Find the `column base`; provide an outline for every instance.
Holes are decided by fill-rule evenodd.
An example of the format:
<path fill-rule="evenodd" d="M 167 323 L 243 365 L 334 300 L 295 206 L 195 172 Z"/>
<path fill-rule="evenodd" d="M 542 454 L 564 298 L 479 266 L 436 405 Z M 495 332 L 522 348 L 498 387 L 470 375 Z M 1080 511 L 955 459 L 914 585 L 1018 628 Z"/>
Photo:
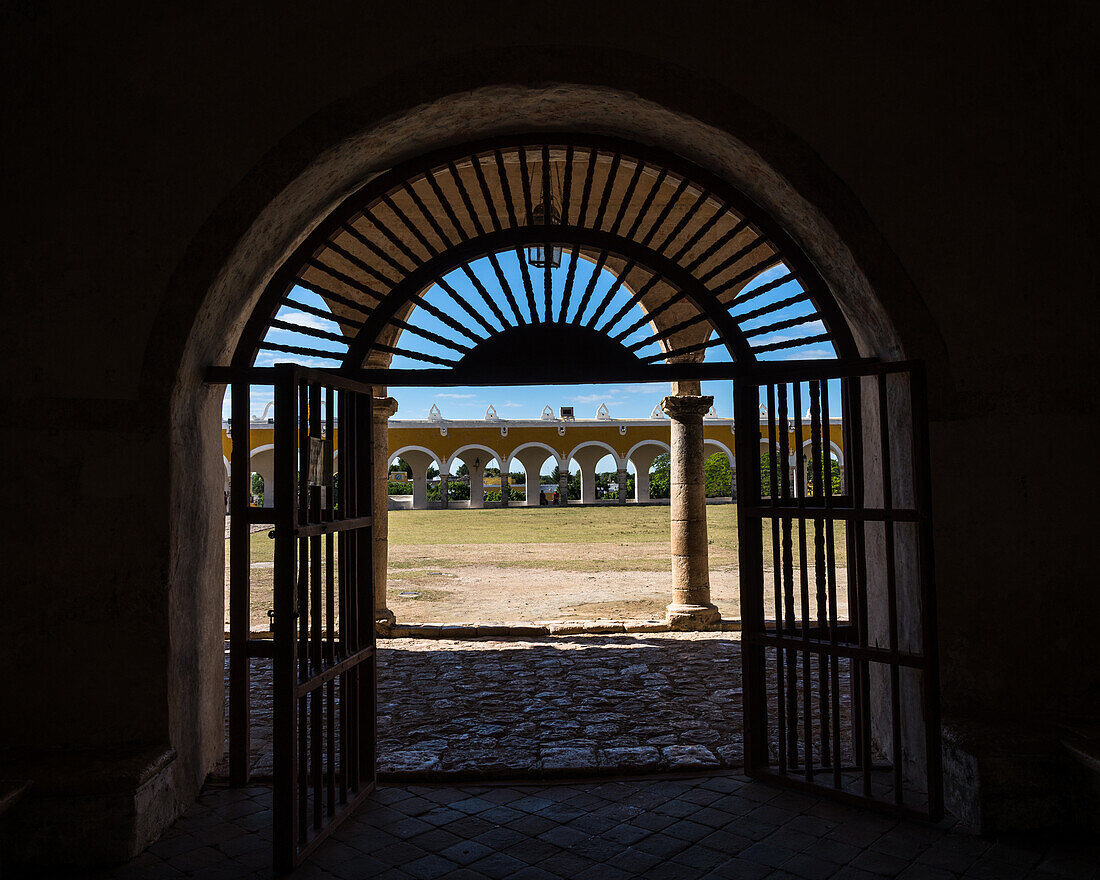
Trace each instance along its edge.
<path fill-rule="evenodd" d="M 680 631 L 707 630 L 715 628 L 722 618 L 720 612 L 714 604 L 695 605 L 672 603 L 666 607 L 666 622 L 671 629 Z"/>
<path fill-rule="evenodd" d="M 394 625 L 396 618 L 394 612 L 386 608 L 376 608 L 375 615 L 376 626 L 380 625 L 388 627 Z"/>

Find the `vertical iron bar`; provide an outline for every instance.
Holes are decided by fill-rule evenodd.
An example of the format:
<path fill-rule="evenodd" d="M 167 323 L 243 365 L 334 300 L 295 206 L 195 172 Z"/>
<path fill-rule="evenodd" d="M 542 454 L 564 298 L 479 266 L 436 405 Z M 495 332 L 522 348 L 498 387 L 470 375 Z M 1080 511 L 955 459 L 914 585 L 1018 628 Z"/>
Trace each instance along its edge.
<path fill-rule="evenodd" d="M 938 641 L 933 546 L 929 435 L 926 382 L 923 366 L 918 364 L 910 369 L 909 380 L 912 432 L 915 506 L 918 512 L 918 524 L 921 632 L 921 651 L 924 658 L 921 693 L 925 733 L 926 777 L 929 820 L 936 822 L 943 817 L 942 745 L 941 741 L 940 692 L 938 665 Z"/>
<path fill-rule="evenodd" d="M 340 518 L 350 517 L 348 507 L 348 476 L 349 460 L 355 456 L 350 450 L 349 436 L 354 434 L 347 403 L 352 393 L 342 389 L 338 393 L 338 423 L 341 448 L 344 453 L 336 499 Z M 345 574 L 349 550 L 346 531 L 340 531 L 337 540 L 338 557 L 337 562 L 337 607 L 339 638 L 337 659 L 342 660 L 348 656 L 347 595 Z M 349 774 L 348 755 L 348 676 L 346 672 L 338 676 L 340 701 L 339 722 L 339 800 L 341 804 L 347 803 Z"/>
<path fill-rule="evenodd" d="M 276 872 L 289 872 L 293 866 L 297 849 L 297 725 L 295 720 L 297 671 L 296 594 L 296 540 L 293 533 L 296 516 L 297 493 L 295 483 L 297 419 L 295 375 L 292 367 L 281 365 L 276 367 L 275 394 L 275 471 L 274 626 L 274 707 L 273 753 L 274 775 L 273 810 L 274 816 L 273 859 Z"/>
<path fill-rule="evenodd" d="M 309 433 L 308 415 L 309 409 L 308 386 L 303 380 L 296 385 L 298 393 L 297 430 L 298 465 L 294 480 L 297 502 L 293 527 L 297 527 L 309 514 L 308 475 Z M 299 538 L 298 543 L 298 657 L 297 684 L 308 679 L 311 647 L 309 641 L 311 609 L 309 601 L 309 538 Z M 298 696 L 298 753 L 299 757 L 298 790 L 298 847 L 304 846 L 308 837 L 309 814 L 308 809 L 309 787 L 309 727 L 308 696 Z"/>
<path fill-rule="evenodd" d="M 778 734 L 778 748 L 781 774 L 786 775 L 789 767 L 789 758 L 787 749 L 786 692 L 784 654 L 783 649 L 776 647 L 776 663 Z M 767 389 L 769 483 L 770 502 L 773 507 L 779 504 L 779 478 L 776 467 L 776 459 L 779 447 L 776 432 L 775 399 L 775 384 L 768 384 Z M 772 564 L 777 635 L 784 636 L 786 627 L 781 580 L 780 521 L 774 513 L 770 518 L 771 525 L 773 558 Z"/>
<path fill-rule="evenodd" d="M 813 718 L 812 665 L 808 648 L 802 650 L 803 704 L 803 733 L 805 740 L 805 756 L 804 769 L 807 782 L 813 782 Z M 810 605 L 808 583 L 808 562 L 806 530 L 808 521 L 803 513 L 799 518 L 799 579 L 802 632 L 803 643 L 808 645 L 810 637 Z M 795 480 L 795 490 L 798 498 L 804 505 L 806 498 L 805 463 L 803 449 L 803 430 L 801 400 L 801 382 L 795 381 L 792 386 L 795 422 L 794 440 L 796 469 Z"/>
<path fill-rule="evenodd" d="M 810 490 L 816 504 L 825 504 L 825 492 L 822 480 L 829 480 L 822 455 L 821 382 L 811 380 L 808 387 L 810 399 L 811 431 L 811 463 L 812 475 Z M 823 516 L 814 519 L 815 578 L 817 625 L 823 636 L 828 623 L 826 585 L 825 521 Z M 822 741 L 822 762 L 827 767 L 831 757 L 830 738 L 830 702 L 829 657 L 824 651 L 818 654 L 818 678 L 820 725 Z"/>
<path fill-rule="evenodd" d="M 248 650 L 250 634 L 250 533 L 249 512 L 251 492 L 250 443 L 250 384 L 243 378 L 231 384 L 231 410 L 232 426 L 230 553 L 230 630 L 229 741 L 230 785 L 235 786 L 247 785 L 250 777 L 250 661 Z"/>
<path fill-rule="evenodd" d="M 877 377 L 879 438 L 882 473 L 882 504 L 885 511 L 893 511 L 892 463 L 890 441 L 888 394 L 886 373 L 880 373 Z M 900 667 L 896 660 L 891 660 L 890 667 L 892 754 L 895 803 L 901 804 L 903 800 L 903 777 L 901 733 L 900 686 Z M 895 545 L 895 523 L 888 521 L 883 521 L 885 550 L 889 649 L 894 653 L 899 650 Z"/>
<path fill-rule="evenodd" d="M 358 650 L 375 644 L 374 604 L 374 523 L 370 527 L 355 529 L 357 545 L 356 564 L 358 627 Z M 370 785 L 374 782 L 376 761 L 375 750 L 376 722 L 375 699 L 375 657 L 360 665 L 359 680 L 359 710 L 360 716 L 359 741 L 355 747 L 359 755 L 359 783 Z M 358 463 L 356 491 L 358 504 L 362 505 L 360 515 L 372 511 L 374 482 L 373 402 L 371 395 L 360 395 L 360 405 L 357 409 L 357 438 L 359 442 L 358 455 L 366 460 Z"/>
<path fill-rule="evenodd" d="M 788 761 L 791 768 L 796 768 L 799 763 L 798 732 L 797 671 L 797 655 L 793 649 L 788 649 L 785 663 L 787 670 L 786 698 L 787 702 Z M 782 572 L 786 626 L 794 633 L 796 616 L 794 606 L 792 524 L 792 518 L 788 513 L 781 516 Z M 779 434 L 782 443 L 779 467 L 779 482 L 780 496 L 783 501 L 789 501 L 792 489 L 789 476 L 790 440 L 786 383 L 776 386 L 778 401 Z"/>
<path fill-rule="evenodd" d="M 857 376 L 847 381 L 847 422 L 849 426 L 849 442 L 845 445 L 850 451 L 850 481 L 853 509 L 862 510 L 865 505 L 865 486 L 862 406 L 863 398 L 862 377 Z M 854 555 L 855 575 L 849 582 L 849 607 L 855 610 L 856 637 L 860 647 L 866 648 L 869 644 L 867 602 L 866 523 L 853 518 L 849 523 L 851 545 L 849 559 L 849 571 L 851 576 Z M 853 659 L 851 663 L 853 674 L 853 688 L 857 691 L 858 721 L 854 718 L 854 729 L 858 731 L 859 763 L 862 773 L 862 789 L 864 797 L 871 797 L 871 771 L 872 765 L 869 666 L 869 661 Z"/>
<path fill-rule="evenodd" d="M 335 574 L 334 537 L 330 532 L 325 538 L 325 576 L 326 628 L 325 662 L 329 665 L 335 664 Z M 336 759 L 335 730 L 335 679 L 326 683 L 325 698 L 327 739 L 326 744 L 326 754 L 327 770 L 326 775 L 327 809 L 330 816 L 335 815 L 336 809 L 335 769 Z M 334 390 L 330 385 L 326 390 L 325 420 L 324 503 L 324 518 L 330 521 L 334 519 L 333 502 L 333 453 L 335 442 Z"/>
<path fill-rule="evenodd" d="M 832 508 L 832 469 L 830 449 L 832 437 L 829 401 L 829 380 L 823 380 L 821 387 L 821 402 L 822 418 L 826 433 L 826 461 L 828 469 L 824 487 L 828 590 L 829 640 L 831 645 L 837 645 L 837 598 L 835 533 Z M 840 704 L 839 660 L 835 651 L 830 657 L 833 733 L 833 754 L 834 788 L 841 789 L 842 746 Z"/>
<path fill-rule="evenodd" d="M 739 468 L 738 490 L 746 502 L 737 506 L 742 619 L 745 630 L 741 643 L 743 672 L 743 722 L 746 771 L 750 772 L 768 765 L 767 692 L 765 646 L 759 642 L 766 634 L 763 602 L 764 588 L 762 534 L 759 519 L 748 514 L 746 508 L 758 506 L 760 498 L 760 466 L 753 466 L 753 450 L 759 450 L 759 430 L 743 430 L 735 435 L 738 462 L 745 462 L 745 467 Z M 759 386 L 738 382 L 734 386 L 736 424 L 743 426 L 758 425 Z"/>
<path fill-rule="evenodd" d="M 323 590 L 324 576 L 321 565 L 322 535 L 316 535 L 309 538 L 310 552 L 309 564 L 310 572 L 308 587 L 310 595 L 310 676 L 318 674 L 323 669 Z M 315 829 L 320 830 L 323 822 L 323 708 L 320 701 L 323 692 L 319 688 L 309 695 L 311 769 L 313 794 L 313 820 Z M 309 384 L 309 440 L 307 452 L 312 464 L 312 438 L 321 436 L 321 390 L 317 381 Z M 307 471 L 302 478 L 307 487 L 310 498 L 308 521 L 315 524 L 321 521 L 321 487 L 310 485 L 310 475 Z"/>

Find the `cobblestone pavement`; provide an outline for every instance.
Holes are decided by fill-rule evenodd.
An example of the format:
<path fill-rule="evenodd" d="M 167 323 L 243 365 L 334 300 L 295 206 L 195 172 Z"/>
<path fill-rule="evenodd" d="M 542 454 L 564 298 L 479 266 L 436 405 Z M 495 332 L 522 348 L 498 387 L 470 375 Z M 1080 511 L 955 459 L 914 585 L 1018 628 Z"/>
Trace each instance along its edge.
<path fill-rule="evenodd" d="M 391 779 L 484 779 L 602 772 L 690 771 L 708 768 L 741 766 L 741 692 L 739 643 L 731 633 L 661 633 L 467 640 L 399 639 L 378 642 L 379 772 Z M 252 733 L 253 772 L 262 777 L 271 774 L 271 663 L 257 660 L 253 666 Z M 214 775 L 225 776 L 224 760 Z"/>
<path fill-rule="evenodd" d="M 484 780 L 740 768 L 742 764 L 740 645 L 737 634 L 721 632 L 665 633 L 464 639 L 380 639 L 378 655 L 379 773 L 390 781 Z M 253 773 L 262 778 L 271 775 L 271 663 L 257 660 L 253 668 Z M 847 691 L 841 699 L 843 732 L 850 730 Z M 227 767 L 223 759 L 214 776 L 225 778 Z"/>
<path fill-rule="evenodd" d="M 739 878 L 779 880 L 870 880 L 890 876 L 906 880 L 1088 880 L 1100 876 L 1100 850 L 1094 841 L 1007 838 L 987 840 L 911 821 L 901 821 L 784 790 L 732 774 L 705 776 L 515 786 L 429 785 L 382 786 L 292 875 L 297 880 L 407 880 L 508 878 L 512 880 L 622 880 L 633 877 L 660 880 Z M 160 878 L 271 878 L 271 789 L 257 786 L 242 789 L 206 788 L 195 805 L 145 853 L 123 868 L 91 875 L 96 880 L 156 880 Z"/>

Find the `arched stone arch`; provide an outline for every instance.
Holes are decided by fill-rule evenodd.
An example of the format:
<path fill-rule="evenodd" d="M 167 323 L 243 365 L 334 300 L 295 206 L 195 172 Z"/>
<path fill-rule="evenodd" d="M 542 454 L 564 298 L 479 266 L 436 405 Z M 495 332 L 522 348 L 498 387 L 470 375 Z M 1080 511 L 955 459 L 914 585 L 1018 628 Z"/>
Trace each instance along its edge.
<path fill-rule="evenodd" d="M 396 458 L 403 458 L 410 466 L 412 470 L 413 496 L 412 509 L 428 509 L 428 479 L 427 472 L 434 464 L 442 473 L 443 469 L 442 463 L 443 459 L 438 454 L 426 447 L 415 445 L 407 445 L 390 454 L 387 463 L 387 470 Z"/>
<path fill-rule="evenodd" d="M 610 455 L 615 463 L 616 471 L 626 466 L 625 460 L 608 444 L 601 441 L 591 440 L 581 442 L 565 457 L 566 467 L 571 459 L 577 462 L 580 472 L 581 494 L 581 503 L 593 503 L 597 500 L 595 480 L 596 470 L 599 461 Z"/>
<path fill-rule="evenodd" d="M 739 96 L 686 69 L 627 52 L 576 50 L 505 50 L 473 53 L 459 65 L 453 59 L 365 86 L 341 104 L 303 115 L 309 120 L 265 151 L 265 158 L 220 200 L 174 271 L 155 322 L 142 370 L 141 395 L 169 435 L 193 439 L 167 445 L 170 474 L 164 546 L 170 548 L 168 591 L 172 607 L 197 609 L 193 616 L 215 621 L 222 602 L 221 548 L 214 553 L 191 510 L 216 496 L 213 461 L 220 442 L 205 429 L 216 417 L 224 389 L 204 385 L 207 366 L 227 362 L 264 288 L 305 234 L 317 226 L 340 199 L 360 183 L 402 161 L 463 137 L 549 128 L 610 132 L 676 152 L 737 186 L 783 226 L 821 272 L 849 317 L 861 354 L 926 358 L 931 362 L 930 382 L 951 385 L 943 342 L 909 278 L 859 202 L 825 164 L 815 149 Z M 172 743 L 180 754 L 179 789 L 190 798 L 220 748 L 221 699 L 205 699 L 204 683 L 220 680 L 220 635 L 203 637 L 201 675 L 169 676 L 167 705 L 174 707 Z M 193 662 L 196 633 L 213 631 L 184 614 L 172 619 L 168 669 Z"/>
<path fill-rule="evenodd" d="M 251 450 L 249 455 L 251 471 L 261 475 L 264 485 L 264 494 L 263 508 L 270 508 L 274 506 L 275 469 L 274 454 L 274 444 L 265 444 Z M 247 488 L 251 491 L 251 487 Z"/>
<path fill-rule="evenodd" d="M 635 502 L 646 502 L 650 500 L 649 479 L 649 470 L 655 458 L 662 453 L 670 454 L 671 450 L 668 444 L 658 440 L 644 440 L 635 444 L 627 453 L 626 460 L 635 466 Z"/>
<path fill-rule="evenodd" d="M 449 456 L 444 473 L 449 475 L 452 467 L 456 461 L 461 460 L 466 464 L 469 471 L 470 487 L 470 498 L 468 504 L 469 508 L 480 508 L 484 506 L 484 472 L 490 461 L 496 460 L 502 471 L 505 466 L 505 460 L 501 455 L 486 445 L 474 443 L 464 445 Z M 477 450 L 486 453 L 487 457 L 477 466 L 462 453 Z"/>
<path fill-rule="evenodd" d="M 509 460 L 518 460 L 523 468 L 525 475 L 525 506 L 538 506 L 540 502 L 539 496 L 541 484 L 541 468 L 547 459 L 552 459 L 560 470 L 566 470 L 568 460 L 563 460 L 560 453 L 548 445 L 537 441 L 531 441 L 515 447 L 509 455 Z"/>
<path fill-rule="evenodd" d="M 709 457 L 713 452 L 706 452 L 708 447 L 712 447 L 717 450 L 724 453 L 732 470 L 735 466 L 736 462 L 734 452 L 725 444 L 719 441 L 705 437 L 704 442 L 704 448 L 705 454 Z"/>

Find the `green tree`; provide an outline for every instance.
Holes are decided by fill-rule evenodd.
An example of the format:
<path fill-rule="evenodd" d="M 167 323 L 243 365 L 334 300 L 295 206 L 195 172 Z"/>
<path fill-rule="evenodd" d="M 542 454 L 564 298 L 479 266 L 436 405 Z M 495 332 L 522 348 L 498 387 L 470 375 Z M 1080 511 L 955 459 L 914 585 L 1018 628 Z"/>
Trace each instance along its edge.
<path fill-rule="evenodd" d="M 251 473 L 251 493 L 257 497 L 258 503 L 262 506 L 264 502 L 264 481 L 262 476 L 258 473 Z"/>
<path fill-rule="evenodd" d="M 732 475 L 728 459 L 724 452 L 718 452 L 707 458 L 704 465 L 705 493 L 707 498 L 731 496 Z"/>
<path fill-rule="evenodd" d="M 662 453 L 654 459 L 651 472 L 649 476 L 650 492 L 650 498 L 669 498 L 671 493 L 670 458 L 669 453 Z"/>
<path fill-rule="evenodd" d="M 830 455 L 827 460 L 829 463 L 829 469 L 831 473 L 830 486 L 830 494 L 835 495 L 840 494 L 841 480 L 841 471 L 839 462 Z M 807 457 L 806 466 L 807 494 L 818 494 L 815 490 L 813 479 L 813 468 L 812 457 Z M 826 467 L 823 461 L 823 472 Z"/>

